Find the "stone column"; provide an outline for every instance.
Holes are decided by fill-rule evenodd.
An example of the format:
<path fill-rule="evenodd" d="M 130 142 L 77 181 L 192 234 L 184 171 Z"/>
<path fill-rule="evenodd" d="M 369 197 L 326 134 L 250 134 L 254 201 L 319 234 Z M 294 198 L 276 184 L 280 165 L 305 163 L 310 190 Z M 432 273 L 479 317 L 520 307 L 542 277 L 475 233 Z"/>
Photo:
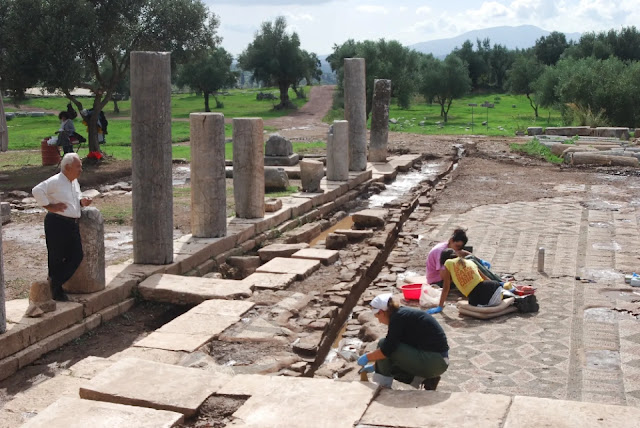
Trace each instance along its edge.
<path fill-rule="evenodd" d="M 374 87 L 371 116 L 370 144 L 369 151 L 369 162 L 387 162 L 387 155 L 389 112 L 391 93 L 391 80 L 383 79 L 376 79 L 374 82 Z"/>
<path fill-rule="evenodd" d="M 191 230 L 194 237 L 210 238 L 226 236 L 226 194 L 225 161 L 225 138 L 224 115 L 219 113 L 190 113 L 191 176 Z"/>
<path fill-rule="evenodd" d="M 2 98 L 2 94 L 0 92 L 0 152 L 4 152 L 8 150 L 8 131 L 5 114 L 3 102 Z"/>
<path fill-rule="evenodd" d="M 72 277 L 63 285 L 63 289 L 69 293 L 92 293 L 104 290 L 106 285 L 105 272 L 104 219 L 99 210 L 94 207 L 87 207 L 82 209 L 79 226 L 83 250 L 83 259 L 80 265 Z"/>
<path fill-rule="evenodd" d="M 264 157 L 263 122 L 261 118 L 233 118 L 233 173 L 234 193 L 236 217 L 241 218 L 263 218 L 265 210 L 264 201 Z"/>
<path fill-rule="evenodd" d="M 342 120 L 336 120 L 330 128 L 327 139 L 327 166 L 326 170 L 327 180 L 332 181 L 348 181 L 349 177 L 349 132 L 348 121 Z"/>
<path fill-rule="evenodd" d="M 130 56 L 130 69 L 132 149 L 132 186 L 134 263 L 147 264 L 170 264 L 173 260 L 173 210 L 171 120 L 171 77 L 170 54 L 163 52 L 132 52 Z"/>
<path fill-rule="evenodd" d="M 367 164 L 367 139 L 366 98 L 365 61 L 363 58 L 344 58 L 344 92 L 345 118 L 348 122 L 349 130 L 349 171 L 365 171 Z"/>
<path fill-rule="evenodd" d="M 4 269 L 3 261 L 2 240 L 2 225 L 0 221 L 0 334 L 5 333 L 6 329 L 6 318 L 5 295 L 5 290 L 3 269 Z"/>

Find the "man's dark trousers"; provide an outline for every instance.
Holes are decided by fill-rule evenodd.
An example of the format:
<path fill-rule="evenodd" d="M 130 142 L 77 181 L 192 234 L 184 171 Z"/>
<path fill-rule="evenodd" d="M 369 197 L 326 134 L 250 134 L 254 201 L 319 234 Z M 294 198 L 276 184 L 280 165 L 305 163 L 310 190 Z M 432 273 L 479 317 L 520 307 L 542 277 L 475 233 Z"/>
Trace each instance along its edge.
<path fill-rule="evenodd" d="M 48 254 L 48 265 L 53 297 L 55 299 L 62 297 L 64 294 L 62 286 L 75 273 L 83 258 L 83 253 L 80 233 L 79 228 L 78 219 L 69 218 L 52 213 L 48 213 L 45 218 L 44 224 Z"/>

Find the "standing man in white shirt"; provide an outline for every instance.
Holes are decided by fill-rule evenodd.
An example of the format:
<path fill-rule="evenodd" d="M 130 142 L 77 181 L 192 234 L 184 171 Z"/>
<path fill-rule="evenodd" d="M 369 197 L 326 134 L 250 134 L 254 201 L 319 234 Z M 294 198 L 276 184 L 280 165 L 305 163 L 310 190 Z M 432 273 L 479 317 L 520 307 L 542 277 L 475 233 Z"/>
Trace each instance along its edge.
<path fill-rule="evenodd" d="M 49 277 L 54 300 L 67 301 L 68 299 L 61 286 L 75 273 L 83 258 L 82 246 L 78 223 L 81 215 L 81 208 L 90 205 L 92 201 L 90 198 L 82 198 L 79 184 L 77 180 L 82 171 L 82 163 L 78 155 L 74 153 L 67 153 L 61 161 L 61 172 L 40 183 L 32 189 L 32 193 L 38 204 L 48 211 L 45 218 L 44 224 L 48 257 Z"/>

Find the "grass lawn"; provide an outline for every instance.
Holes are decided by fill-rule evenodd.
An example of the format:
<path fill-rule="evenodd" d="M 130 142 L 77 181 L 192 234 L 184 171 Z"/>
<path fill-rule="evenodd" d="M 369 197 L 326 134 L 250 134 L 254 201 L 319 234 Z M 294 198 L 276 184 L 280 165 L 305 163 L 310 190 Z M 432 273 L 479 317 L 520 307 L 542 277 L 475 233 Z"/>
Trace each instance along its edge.
<path fill-rule="evenodd" d="M 226 95 L 219 95 L 218 100 L 224 104 L 223 108 L 217 109 L 215 99 L 210 96 L 210 107 L 212 112 L 222 113 L 227 117 L 254 117 L 271 118 L 280 117 L 289 113 L 288 111 L 273 110 L 274 105 L 278 104 L 279 100 L 269 100 L 257 101 L 256 96 L 258 92 L 271 93 L 279 97 L 279 90 L 275 88 L 251 88 L 247 89 L 235 89 L 225 92 Z M 204 97 L 193 94 L 173 94 L 172 99 L 172 118 L 188 118 L 191 112 L 204 112 Z M 19 105 L 23 106 L 58 111 L 66 110 L 66 106 L 69 101 L 66 97 L 39 97 L 27 99 Z M 131 99 L 117 102 L 120 110 L 118 114 L 113 113 L 114 105 L 112 101 L 103 109 L 109 121 L 109 128 L 114 121 L 110 120 L 117 117 L 131 117 Z M 301 108 L 309 99 L 297 99 L 294 91 L 289 90 L 289 96 L 292 102 Z M 9 112 L 19 110 L 12 104 L 11 98 L 4 99 L 5 110 Z M 85 108 L 91 108 L 93 98 L 79 98 Z M 310 87 L 306 86 L 304 90 L 307 95 L 310 91 Z"/>
<path fill-rule="evenodd" d="M 525 131 L 528 126 L 562 126 L 561 114 L 557 111 L 539 108 L 539 119 L 535 119 L 533 111 L 526 96 L 499 94 L 472 95 L 461 99 L 454 100 L 449 111 L 448 121 L 445 125 L 440 114 L 440 106 L 436 104 L 428 105 L 421 98 L 407 110 L 400 109 L 393 100 L 390 110 L 390 119 L 396 119 L 398 124 L 390 124 L 391 131 L 441 135 L 473 135 L 514 136 L 517 130 Z M 495 107 L 490 109 L 479 106 L 486 101 L 493 103 Z M 473 131 L 471 126 L 472 118 L 472 107 L 467 105 L 475 102 L 479 107 L 473 107 Z M 488 126 L 482 126 L 483 122 L 487 121 L 488 113 Z M 420 122 L 424 122 L 421 127 Z"/>

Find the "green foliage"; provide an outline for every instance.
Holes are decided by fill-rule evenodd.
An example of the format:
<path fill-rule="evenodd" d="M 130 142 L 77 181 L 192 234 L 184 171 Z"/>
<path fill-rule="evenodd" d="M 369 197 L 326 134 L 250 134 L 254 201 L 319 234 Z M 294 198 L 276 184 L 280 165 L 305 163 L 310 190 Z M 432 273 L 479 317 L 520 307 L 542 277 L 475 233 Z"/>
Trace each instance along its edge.
<path fill-rule="evenodd" d="M 544 71 L 544 66 L 537 60 L 531 56 L 523 54 L 517 57 L 513 64 L 512 68 L 508 71 L 506 86 L 512 93 L 525 95 L 529 101 L 531 107 L 534 111 L 535 116 L 538 117 L 538 109 L 539 103 L 535 91 L 535 84 Z"/>
<path fill-rule="evenodd" d="M 565 51 L 565 57 L 571 57 L 576 59 L 583 58 L 592 57 L 603 60 L 608 58 L 614 56 L 624 61 L 636 61 L 640 60 L 640 33 L 635 26 L 630 27 L 624 27 L 619 31 L 612 29 L 607 32 L 594 33 L 594 32 L 583 33 L 578 43 L 571 46 Z"/>
<path fill-rule="evenodd" d="M 603 60 L 599 60 L 594 57 L 580 59 L 568 58 L 559 61 L 555 67 L 547 69 L 538 83 L 541 100 L 545 106 L 557 104 L 563 105 L 567 123 L 574 121 L 588 123 L 610 123 L 616 126 L 624 126 L 635 127 L 640 126 L 640 99 L 635 95 L 640 89 L 640 62 L 627 63 L 617 58 L 613 57 Z"/>
<path fill-rule="evenodd" d="M 448 121 L 448 114 L 452 103 L 455 98 L 459 98 L 469 92 L 471 85 L 471 80 L 469 76 L 468 71 L 461 59 L 456 54 L 450 54 L 443 62 L 436 59 L 430 59 L 423 62 L 421 69 L 421 76 L 422 80 L 420 91 L 426 100 L 434 100 L 441 106 L 441 113 L 445 123 Z"/>
<path fill-rule="evenodd" d="M 203 2 L 199 0 L 142 0 L 120 1 L 56 0 L 46 1 L 2 0 L 10 10 L 20 9 L 13 18 L 23 27 L 5 26 L 0 31 L 2 40 L 13 40 L 22 36 L 26 30 L 32 34 L 18 47 L 25 51 L 21 59 L 32 57 L 32 61 L 25 62 L 31 69 L 23 81 L 15 77 L 24 70 L 10 67 L 13 53 L 0 54 L 0 69 L 2 73 L 4 86 L 18 93 L 34 83 L 32 76 L 50 91 L 60 89 L 80 110 L 85 107 L 79 100 L 69 94 L 71 90 L 78 87 L 89 89 L 96 94 L 90 107 L 93 111 L 90 122 L 89 143 L 93 150 L 99 150 L 97 138 L 97 115 L 112 98 L 120 81 L 128 74 L 130 52 L 135 51 L 169 51 L 174 62 L 186 61 L 193 54 L 217 43 L 216 30 L 219 23 L 216 16 L 209 13 Z M 104 73 L 105 62 L 109 63 L 109 73 Z M 27 3 L 30 10 L 21 10 Z M 23 16 L 19 14 L 23 12 L 29 12 Z"/>
<path fill-rule="evenodd" d="M 512 143 L 509 148 L 513 151 L 522 153 L 543 159 L 551 163 L 557 164 L 561 164 L 563 161 L 563 159 L 551 153 L 550 149 L 542 144 L 535 138 L 525 144 Z"/>
<path fill-rule="evenodd" d="M 195 61 L 191 61 L 183 65 L 180 69 L 176 83 L 180 87 L 187 86 L 196 91 L 203 93 L 205 104 L 205 111 L 210 113 L 209 100 L 209 96 L 224 88 L 234 87 L 238 76 L 237 72 L 231 71 L 231 65 L 233 61 L 232 55 L 220 47 L 209 51 L 204 54 Z M 216 108 L 221 108 L 219 100 L 216 97 Z"/>
<path fill-rule="evenodd" d="M 567 103 L 563 116 L 566 123 L 578 126 L 585 126 L 594 127 L 609 126 L 609 123 L 603 108 L 596 113 L 594 113 L 589 106 L 585 107 L 571 103 Z"/>
<path fill-rule="evenodd" d="M 564 34 L 560 32 L 554 31 L 547 36 L 543 36 L 536 41 L 533 51 L 538 61 L 547 65 L 555 65 L 569 45 Z"/>
<path fill-rule="evenodd" d="M 349 40 L 341 45 L 334 45 L 334 52 L 326 58 L 332 69 L 336 72 L 338 81 L 338 90 L 334 100 L 334 108 L 340 108 L 344 106 L 343 94 L 344 64 L 344 58 L 364 58 L 366 66 L 366 91 L 367 115 L 371 112 L 374 84 L 375 79 L 392 79 L 392 94 L 398 106 L 405 108 L 409 107 L 413 96 L 417 93 L 418 72 L 420 61 L 424 55 L 401 45 L 399 42 L 381 39 L 377 41 L 369 41 L 357 42 Z"/>
<path fill-rule="evenodd" d="M 274 108 L 281 109 L 296 108 L 290 100 L 288 92 L 291 85 L 295 86 L 305 77 L 308 81 L 321 74 L 320 62 L 315 54 L 310 54 L 300 48 L 300 42 L 297 33 L 288 34 L 286 30 L 286 19 L 280 15 L 274 22 L 263 22 L 260 30 L 256 35 L 254 41 L 237 57 L 240 69 L 253 72 L 253 79 L 264 83 L 277 85 L 280 91 L 280 103 Z"/>
<path fill-rule="evenodd" d="M 465 41 L 460 48 L 457 48 L 452 52 L 462 59 L 468 68 L 473 90 L 482 88 L 486 89 L 493 88 L 497 90 L 502 90 L 505 82 L 507 72 L 510 68 L 516 56 L 516 52 L 508 49 L 504 46 L 499 44 L 495 44 L 491 47 L 490 39 L 478 40 L 477 38 L 475 50 L 473 43 L 469 40 Z"/>
<path fill-rule="evenodd" d="M 280 197 L 284 197 L 297 192 L 299 190 L 297 186 L 288 186 L 286 190 L 282 191 L 277 191 L 264 193 L 266 197 L 274 197 L 272 198 Z"/>

